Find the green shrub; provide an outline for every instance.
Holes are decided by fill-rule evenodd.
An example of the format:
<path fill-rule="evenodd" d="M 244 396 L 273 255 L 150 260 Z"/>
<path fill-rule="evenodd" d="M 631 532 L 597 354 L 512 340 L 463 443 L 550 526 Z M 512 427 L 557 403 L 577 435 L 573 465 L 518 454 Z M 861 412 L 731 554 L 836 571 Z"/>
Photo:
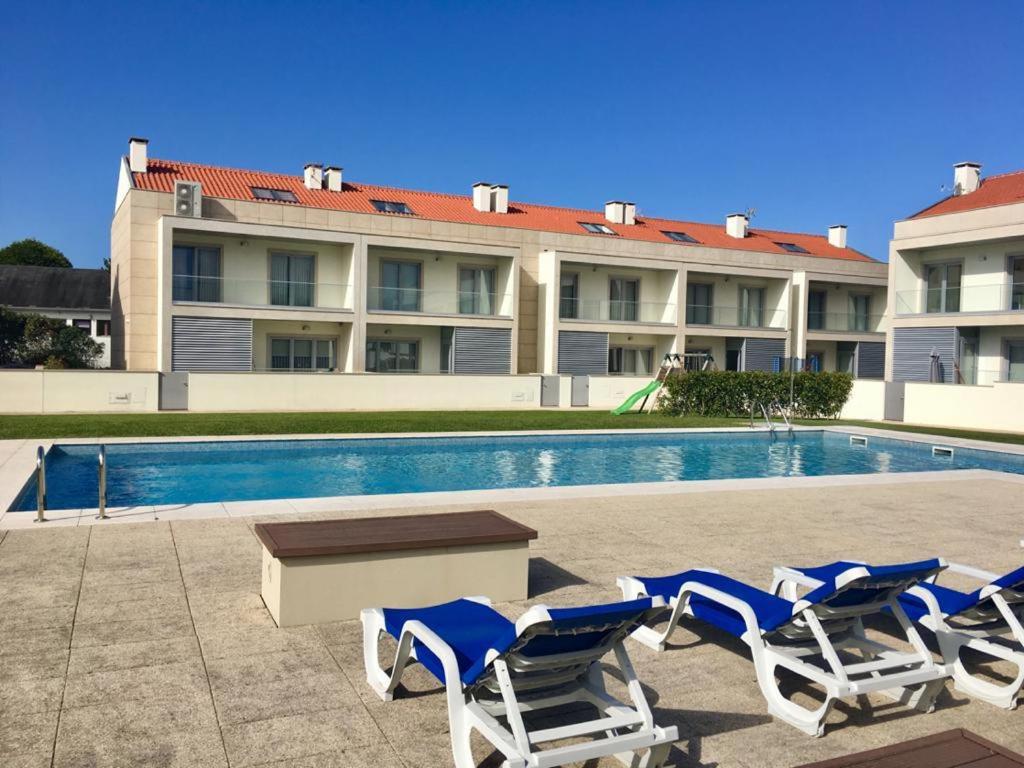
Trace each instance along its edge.
<path fill-rule="evenodd" d="M 853 378 L 847 373 L 822 372 L 772 373 L 765 372 L 693 371 L 671 377 L 666 383 L 665 389 L 659 401 L 659 410 L 670 415 L 686 415 L 716 417 L 736 417 L 749 416 L 752 403 L 763 403 L 766 407 L 775 401 L 787 408 L 791 415 L 802 418 L 837 418 L 851 391 Z M 792 403 L 790 400 L 792 378 Z"/>

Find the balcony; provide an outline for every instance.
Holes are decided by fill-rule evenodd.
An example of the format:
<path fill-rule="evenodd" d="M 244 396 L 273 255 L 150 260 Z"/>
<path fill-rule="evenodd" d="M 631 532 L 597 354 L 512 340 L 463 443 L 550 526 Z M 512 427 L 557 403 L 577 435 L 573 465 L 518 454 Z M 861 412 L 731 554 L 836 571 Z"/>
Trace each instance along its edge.
<path fill-rule="evenodd" d="M 880 332 L 880 325 L 884 316 L 880 314 L 840 313 L 816 312 L 809 312 L 807 318 L 807 331 L 868 333 Z"/>
<path fill-rule="evenodd" d="M 188 303 L 292 309 L 351 310 L 353 306 L 351 286 L 347 284 L 259 279 L 244 279 L 178 274 L 172 276 L 172 300 L 175 304 Z"/>
<path fill-rule="evenodd" d="M 688 304 L 686 310 L 686 322 L 688 326 L 714 326 L 744 328 L 761 328 L 777 330 L 785 330 L 787 313 L 783 310 L 760 309 L 716 305 Z"/>
<path fill-rule="evenodd" d="M 428 291 L 422 289 L 372 286 L 368 288 L 367 305 L 369 311 L 414 314 L 449 315 L 467 315 L 512 318 L 512 297 L 507 294 L 502 295 L 477 291 Z"/>
<path fill-rule="evenodd" d="M 1024 310 L 1024 283 L 1004 283 L 999 284 L 946 286 L 941 288 L 922 288 L 896 292 L 896 314 L 913 315 L 941 313 L 1020 311 Z"/>
<path fill-rule="evenodd" d="M 559 318 L 563 320 L 575 320 L 595 322 L 663 324 L 674 325 L 676 321 L 676 305 L 671 303 L 641 302 L 626 300 L 586 300 L 562 298 L 559 303 Z"/>

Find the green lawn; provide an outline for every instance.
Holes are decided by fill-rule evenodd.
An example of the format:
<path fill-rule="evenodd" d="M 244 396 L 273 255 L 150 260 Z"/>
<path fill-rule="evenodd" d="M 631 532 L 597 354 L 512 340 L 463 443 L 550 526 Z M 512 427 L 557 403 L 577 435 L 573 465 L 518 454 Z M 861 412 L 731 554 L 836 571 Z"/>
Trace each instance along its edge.
<path fill-rule="evenodd" d="M 82 415 L 0 416 L 0 439 L 27 439 L 89 437 L 198 436 L 213 435 L 364 433 L 517 430 L 683 428 L 742 426 L 749 422 L 745 419 L 725 418 L 673 417 L 656 414 L 631 414 L 616 416 L 600 411 L 561 411 L 540 409 L 527 411 L 451 411 L 441 412 L 407 411 L 344 413 L 236 413 L 226 414 L 174 413 L 123 415 Z M 807 425 L 856 425 L 930 434 L 1024 444 L 1024 435 L 921 427 L 852 421 L 799 421 Z"/>

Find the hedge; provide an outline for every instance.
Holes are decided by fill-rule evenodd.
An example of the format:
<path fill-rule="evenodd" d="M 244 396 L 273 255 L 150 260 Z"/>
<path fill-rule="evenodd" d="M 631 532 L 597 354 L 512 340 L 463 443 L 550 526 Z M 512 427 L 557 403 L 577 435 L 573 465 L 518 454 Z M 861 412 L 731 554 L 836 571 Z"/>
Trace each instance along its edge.
<path fill-rule="evenodd" d="M 669 377 L 659 401 L 659 410 L 670 415 L 688 415 L 718 417 L 749 416 L 752 403 L 762 402 L 766 407 L 776 401 L 788 409 L 791 415 L 800 418 L 837 418 L 850 395 L 853 380 L 849 374 L 836 372 L 806 372 L 786 373 L 715 371 L 692 371 Z M 791 378 L 793 399 L 790 404 Z"/>

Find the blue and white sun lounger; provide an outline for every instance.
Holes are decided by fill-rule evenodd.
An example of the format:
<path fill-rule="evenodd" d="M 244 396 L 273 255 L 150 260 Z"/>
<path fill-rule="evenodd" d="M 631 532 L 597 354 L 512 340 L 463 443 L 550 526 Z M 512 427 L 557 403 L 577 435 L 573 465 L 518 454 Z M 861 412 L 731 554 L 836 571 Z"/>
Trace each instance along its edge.
<path fill-rule="evenodd" d="M 1024 566 L 1002 576 L 965 565 L 950 563 L 947 570 L 979 581 L 983 585 L 968 594 L 939 584 L 936 576 L 910 589 L 899 598 L 900 605 L 909 617 L 934 633 L 945 663 L 950 666 L 955 687 L 968 695 L 1007 709 L 1014 709 L 1018 704 L 1020 692 L 1024 684 Z M 791 599 L 798 585 L 813 588 L 842 568 L 853 564 L 841 562 L 817 568 L 776 568 L 776 583 Z M 1006 684 L 997 684 L 970 672 L 963 663 L 961 652 L 965 647 L 985 656 L 1010 663 L 1016 667 L 1015 677 Z"/>
<path fill-rule="evenodd" d="M 454 762 L 457 768 L 475 766 L 470 747 L 470 733 L 475 728 L 505 757 L 508 768 L 541 768 L 614 755 L 628 765 L 654 768 L 663 764 L 672 743 L 678 739 L 677 727 L 658 727 L 624 647 L 625 636 L 665 609 L 661 598 L 646 598 L 619 603 L 573 608 L 533 607 L 513 623 L 491 608 L 487 598 L 475 597 L 421 609 L 365 609 L 361 615 L 364 631 L 364 660 L 368 682 L 385 701 L 391 700 L 406 666 L 418 661 L 446 687 Z M 582 701 L 596 706 L 599 714 L 593 720 L 538 730 L 528 730 L 522 714 L 560 707 Z M 607 694 L 600 659 L 613 651 L 632 700 L 632 707 Z M 399 643 L 391 673 L 380 667 L 379 640 L 386 632 Z M 538 744 L 583 736 L 594 737 L 590 741 L 538 750 Z M 647 749 L 642 759 L 636 753 Z"/>
<path fill-rule="evenodd" d="M 822 736 L 827 715 L 837 700 L 879 691 L 920 710 L 930 712 L 949 672 L 945 666 L 936 663 L 914 626 L 899 606 L 897 597 L 908 588 L 940 572 L 946 565 L 939 559 L 882 569 L 858 565 L 848 568 L 800 599 L 787 599 L 710 570 L 698 569 L 660 578 L 622 577 L 617 581 L 627 600 L 645 595 L 666 597 L 672 610 L 667 626 L 659 632 L 647 625 L 632 634 L 636 640 L 660 651 L 684 614 L 705 621 L 743 640 L 750 647 L 759 686 L 773 715 L 811 735 Z M 901 652 L 866 637 L 862 618 L 890 607 L 900 621 L 913 652 Z M 790 700 L 780 690 L 775 675 L 776 668 L 783 668 L 824 688 L 825 702 L 811 710 Z"/>

